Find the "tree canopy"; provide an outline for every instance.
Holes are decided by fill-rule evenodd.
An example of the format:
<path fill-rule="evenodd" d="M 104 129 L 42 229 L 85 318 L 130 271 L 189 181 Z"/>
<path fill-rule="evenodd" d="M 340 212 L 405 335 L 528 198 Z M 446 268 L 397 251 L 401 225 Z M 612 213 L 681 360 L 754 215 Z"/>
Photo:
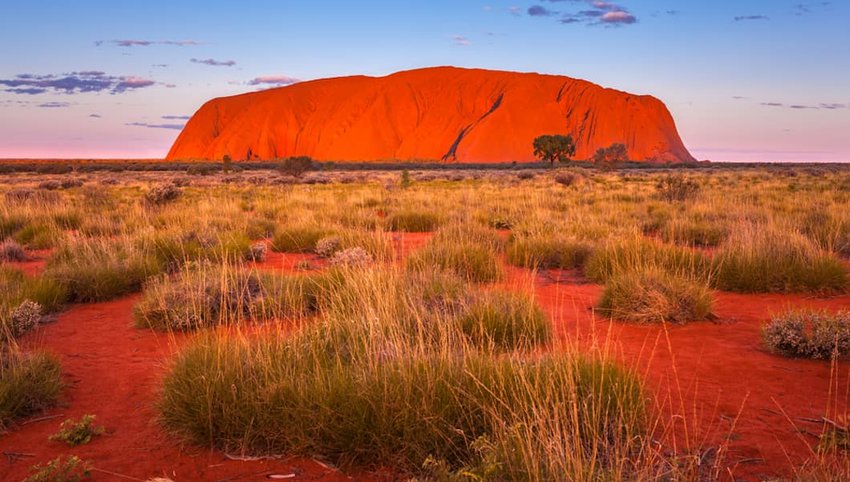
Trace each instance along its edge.
<path fill-rule="evenodd" d="M 541 135 L 533 140 L 534 155 L 543 161 L 547 161 L 553 164 L 556 160 L 561 163 L 569 161 L 575 154 L 576 148 L 572 135 Z"/>

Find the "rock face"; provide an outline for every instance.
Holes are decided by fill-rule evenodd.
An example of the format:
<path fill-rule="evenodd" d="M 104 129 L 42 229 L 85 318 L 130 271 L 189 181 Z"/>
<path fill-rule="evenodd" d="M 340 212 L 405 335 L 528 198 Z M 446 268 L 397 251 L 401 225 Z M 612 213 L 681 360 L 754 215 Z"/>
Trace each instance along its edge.
<path fill-rule="evenodd" d="M 577 143 L 576 159 L 589 159 L 598 148 L 619 142 L 626 145 L 631 160 L 663 162 L 695 162 L 678 135 L 673 118 L 663 103 L 654 97 L 634 95 L 563 76 L 440 67 L 401 72 L 382 78 L 359 76 L 319 80 L 208 101 L 189 121 L 168 153 L 167 159 L 220 159 L 227 155 L 236 160 L 274 159 L 301 155 L 327 161 L 438 160 L 456 162 L 496 163 L 534 161 L 532 139 L 543 134 L 572 134 Z"/>

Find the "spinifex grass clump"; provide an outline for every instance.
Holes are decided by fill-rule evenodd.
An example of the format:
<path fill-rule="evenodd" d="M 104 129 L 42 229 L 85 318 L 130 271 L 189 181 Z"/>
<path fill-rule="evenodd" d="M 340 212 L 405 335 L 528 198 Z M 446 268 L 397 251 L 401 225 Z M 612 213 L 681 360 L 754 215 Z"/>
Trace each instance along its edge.
<path fill-rule="evenodd" d="M 823 311 L 803 310 L 789 310 L 773 317 L 770 321 L 762 327 L 762 339 L 766 347 L 772 351 L 786 356 L 819 359 L 829 359 L 850 356 L 850 311 L 840 311 L 833 313 Z"/>
<path fill-rule="evenodd" d="M 532 347 L 549 341 L 551 336 L 551 325 L 546 315 L 533 299 L 526 294 L 502 291 L 493 291 L 480 294 L 463 312 L 460 318 L 461 329 L 474 345 L 478 346 L 500 348 L 515 348 Z"/>
<path fill-rule="evenodd" d="M 685 248 L 662 244 L 651 240 L 638 237 L 634 237 L 623 240 L 608 241 L 606 245 L 594 251 L 586 263 L 585 268 L 586 275 L 595 281 L 604 282 L 616 275 L 642 269 L 649 266 L 673 273 L 677 273 L 686 277 L 706 279 L 710 276 L 710 262 L 705 256 L 698 252 Z"/>
<path fill-rule="evenodd" d="M 141 289 L 143 283 L 148 277 L 163 271 L 164 266 L 160 260 L 136 246 L 128 240 L 79 240 L 66 244 L 53 255 L 48 262 L 44 276 L 58 283 L 67 290 L 69 301 L 78 302 L 92 302 L 109 300 Z"/>
<path fill-rule="evenodd" d="M 178 269 L 183 264 L 191 261 L 206 260 L 213 260 L 218 261 L 229 260 L 236 261 L 247 260 L 252 257 L 252 243 L 245 234 L 229 232 L 212 234 L 200 234 L 196 231 L 187 231 L 185 232 L 159 233 L 154 235 L 149 239 L 143 238 L 140 243 L 145 249 L 153 253 L 154 257 L 171 271 Z"/>
<path fill-rule="evenodd" d="M 28 353 L 23 351 L 12 342 L 3 342 L 0 346 L 0 431 L 4 430 L 16 419 L 30 415 L 55 404 L 57 400 L 62 387 L 59 362 L 54 356 L 39 352 Z"/>
<path fill-rule="evenodd" d="M 0 325 L 9 327 L 15 317 L 15 312 L 20 311 L 22 306 L 28 303 L 38 305 L 41 314 L 47 314 L 54 313 L 59 310 L 67 298 L 67 292 L 59 283 L 43 276 L 33 277 L 25 276 L 23 272 L 0 266 Z"/>
<path fill-rule="evenodd" d="M 146 285 L 143 296 L 133 310 L 137 326 L 166 330 L 189 330 L 250 320 L 259 321 L 306 316 L 317 308 L 317 297 L 322 283 L 319 276 L 287 276 L 250 270 L 236 266 L 223 265 L 214 267 L 207 266 L 197 270 L 185 270 L 177 278 L 163 277 L 152 280 Z"/>
<path fill-rule="evenodd" d="M 435 230 L 440 224 L 440 217 L 435 213 L 427 211 L 404 210 L 392 213 L 386 219 L 386 226 L 389 231 L 418 232 L 429 232 Z"/>
<path fill-rule="evenodd" d="M 667 242 L 699 247 L 714 247 L 719 245 L 729 236 L 730 228 L 721 220 L 702 217 L 694 217 L 671 220 L 660 232 L 663 240 Z"/>
<path fill-rule="evenodd" d="M 426 246 L 410 255 L 407 260 L 407 267 L 412 271 L 426 271 L 435 269 L 451 273 L 469 281 L 480 282 L 491 282 L 500 279 L 503 275 L 503 270 L 498 259 L 498 246 L 502 246 L 500 240 L 483 238 L 481 231 L 473 231 L 469 234 L 463 230 L 459 229 L 453 231 L 437 234 Z"/>
<path fill-rule="evenodd" d="M 652 267 L 640 269 L 618 273 L 607 281 L 599 303 L 600 312 L 615 319 L 640 323 L 657 323 L 661 322 L 680 323 L 704 320 L 711 316 L 712 295 L 706 281 L 701 281 Z"/>
<path fill-rule="evenodd" d="M 389 466 L 418 473 L 427 457 L 435 457 L 456 468 L 468 464 L 475 456 L 474 442 L 485 435 L 499 447 L 500 476 L 519 481 L 530 468 L 544 466 L 556 479 L 578 474 L 564 469 L 570 463 L 558 454 L 545 460 L 543 450 L 525 450 L 537 443 L 526 436 L 544 419 L 561 428 L 546 443 L 572 455 L 573 460 L 594 460 L 602 470 L 619 463 L 613 452 L 628 453 L 636 437 L 642 434 L 645 411 L 641 387 L 634 377 L 608 363 L 562 353 L 542 356 L 510 355 L 495 357 L 478 349 L 455 314 L 465 295 L 456 282 L 442 276 L 414 285 L 405 283 L 407 274 L 381 271 L 363 271 L 340 276 L 341 283 L 323 302 L 323 318 L 291 336 L 240 337 L 221 333 L 200 338 L 177 358 L 166 378 L 160 408 L 164 422 L 174 431 L 198 443 L 244 453 L 320 454 L 338 463 Z"/>
<path fill-rule="evenodd" d="M 318 241 L 333 234 L 331 230 L 319 226 L 303 225 L 295 225 L 280 227 L 274 234 L 271 245 L 273 251 L 280 252 L 311 252 L 315 250 Z"/>
<path fill-rule="evenodd" d="M 715 282 L 718 289 L 748 293 L 771 292 L 844 292 L 848 286 L 848 274 L 841 261 L 799 233 L 773 226 L 761 226 L 745 224 L 736 227 L 733 234 L 714 257 Z"/>
<path fill-rule="evenodd" d="M 511 239 L 506 252 L 508 260 L 513 265 L 530 268 L 539 268 L 546 269 L 551 268 L 568 269 L 582 266 L 591 253 L 593 248 L 590 242 L 572 238 L 547 235 L 535 235 L 533 236 L 518 236 Z"/>

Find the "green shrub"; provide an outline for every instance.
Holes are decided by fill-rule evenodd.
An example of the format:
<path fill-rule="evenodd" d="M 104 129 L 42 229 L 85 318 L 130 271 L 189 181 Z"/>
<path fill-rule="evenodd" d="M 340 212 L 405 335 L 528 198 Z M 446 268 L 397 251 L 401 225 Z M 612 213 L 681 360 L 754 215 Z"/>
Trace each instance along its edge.
<path fill-rule="evenodd" d="M 653 267 L 688 277 L 708 278 L 710 271 L 710 261 L 700 253 L 689 249 L 662 244 L 643 238 L 636 237 L 618 241 L 610 241 L 603 247 L 595 250 L 588 260 L 585 266 L 585 273 L 591 279 L 598 282 L 604 282 L 618 274 Z"/>
<path fill-rule="evenodd" d="M 581 267 L 590 255 L 593 248 L 589 242 L 571 238 L 540 236 L 532 237 L 515 237 L 511 239 L 507 251 L 507 259 L 511 264 L 522 267 L 547 269 L 552 268 L 567 269 Z"/>
<path fill-rule="evenodd" d="M 56 403 L 62 387 L 59 360 L 55 357 L 41 352 L 29 353 L 22 352 L 16 346 L 7 346 L 0 348 L 0 430 L 4 430 L 16 419 L 31 415 Z"/>
<path fill-rule="evenodd" d="M 273 251 L 280 252 L 290 252 L 297 253 L 314 251 L 319 240 L 332 234 L 330 230 L 316 226 L 291 226 L 281 228 L 277 230 L 272 240 L 271 246 Z"/>
<path fill-rule="evenodd" d="M 402 210 L 390 214 L 386 219 L 386 226 L 389 231 L 414 232 L 427 232 L 434 231 L 440 223 L 440 218 L 436 213 L 424 211 Z"/>
<path fill-rule="evenodd" d="M 520 293 L 495 291 L 482 294 L 464 313 L 460 319 L 460 325 L 464 334 L 469 337 L 474 345 L 483 347 L 492 346 L 505 349 L 528 348 L 550 341 L 551 335 L 551 327 L 547 316 L 531 297 Z"/>
<path fill-rule="evenodd" d="M 503 271 L 495 251 L 491 248 L 472 243 L 458 242 L 444 242 L 440 243 L 430 242 L 428 245 L 410 255 L 406 262 L 408 268 L 414 271 L 422 271 L 436 269 L 450 272 L 466 280 L 477 282 L 493 282 L 503 277 Z"/>
<path fill-rule="evenodd" d="M 847 272 L 841 261 L 818 247 L 799 233 L 780 230 L 776 228 L 749 226 L 738 229 L 720 249 L 714 258 L 715 283 L 718 288 L 723 290 L 750 293 L 769 292 L 844 292 L 848 285 Z"/>
<path fill-rule="evenodd" d="M 61 441 L 72 447 L 87 444 L 95 437 L 102 435 L 105 431 L 104 427 L 94 425 L 95 416 L 86 414 L 78 422 L 71 419 L 66 419 L 60 426 L 58 432 L 49 438 L 53 441 Z"/>
<path fill-rule="evenodd" d="M 660 322 L 681 323 L 708 319 L 711 315 L 712 295 L 707 283 L 693 280 L 682 276 L 656 269 L 650 269 L 622 272 L 610 278 L 606 284 L 598 305 L 600 313 L 619 320 L 641 323 L 655 323 Z"/>
<path fill-rule="evenodd" d="M 58 457 L 42 465 L 33 466 L 31 469 L 32 474 L 23 481 L 25 482 L 78 482 L 91 477 L 91 467 L 89 463 L 74 455 L 64 458 Z"/>
<path fill-rule="evenodd" d="M 770 321 L 762 327 L 762 339 L 766 347 L 773 352 L 787 356 L 820 359 L 829 359 L 850 356 L 850 311 L 839 311 L 835 313 L 830 313 L 823 311 L 801 310 L 790 310 L 778 315 L 773 316 Z"/>

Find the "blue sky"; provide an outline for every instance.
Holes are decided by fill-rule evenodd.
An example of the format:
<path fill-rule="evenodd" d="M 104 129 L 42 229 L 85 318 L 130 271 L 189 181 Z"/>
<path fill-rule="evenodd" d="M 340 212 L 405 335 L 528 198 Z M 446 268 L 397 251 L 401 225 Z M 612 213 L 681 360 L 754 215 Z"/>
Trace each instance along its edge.
<path fill-rule="evenodd" d="M 605 86 L 658 97 L 670 107 L 685 143 L 697 158 L 719 160 L 850 161 L 850 2 L 790 0 L 690 1 L 659 0 L 413 1 L 88 1 L 70 2 L 31 0 L 4 5 L 4 26 L 0 33 L 0 157 L 163 157 L 188 117 L 207 99 L 303 80 L 355 74 L 380 75 L 413 68 L 446 65 L 561 74 L 593 81 Z"/>

